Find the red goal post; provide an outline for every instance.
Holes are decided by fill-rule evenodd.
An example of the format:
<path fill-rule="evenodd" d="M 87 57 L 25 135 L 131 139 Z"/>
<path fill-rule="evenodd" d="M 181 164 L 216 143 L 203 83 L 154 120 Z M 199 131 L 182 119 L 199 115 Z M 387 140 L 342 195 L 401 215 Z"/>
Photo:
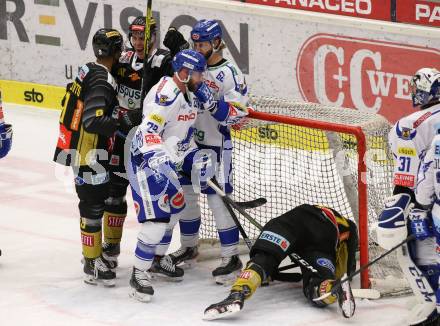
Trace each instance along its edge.
<path fill-rule="evenodd" d="M 251 110 L 249 114 L 249 118 L 271 122 L 275 122 L 316 129 L 336 132 L 350 134 L 356 138 L 358 149 L 358 163 L 357 168 L 358 172 L 358 176 L 363 176 L 367 171 L 365 160 L 367 150 L 366 145 L 366 138 L 361 126 L 352 126 L 340 124 L 294 117 L 272 114 Z M 360 257 L 359 262 L 361 266 L 366 265 L 369 261 L 368 236 L 368 215 L 367 192 L 367 186 L 365 181 L 362 177 L 358 178 L 358 200 L 359 210 L 358 225 L 359 237 Z M 370 288 L 369 271 L 367 269 L 361 273 L 361 288 Z"/>

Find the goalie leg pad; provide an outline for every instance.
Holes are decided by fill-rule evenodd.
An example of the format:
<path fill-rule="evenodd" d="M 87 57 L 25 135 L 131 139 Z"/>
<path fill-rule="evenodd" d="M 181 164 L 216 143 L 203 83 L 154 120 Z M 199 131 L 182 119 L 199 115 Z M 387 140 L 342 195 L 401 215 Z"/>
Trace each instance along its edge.
<path fill-rule="evenodd" d="M 413 254 L 410 254 L 410 251 L 406 243 L 397 250 L 397 259 L 399 264 L 415 295 L 418 302 L 418 305 L 411 310 L 407 318 L 409 325 L 416 325 L 428 319 L 435 310 L 436 312 L 436 297 L 430 284 L 424 274 L 413 261 Z M 414 245 L 412 242 L 410 245 Z"/>

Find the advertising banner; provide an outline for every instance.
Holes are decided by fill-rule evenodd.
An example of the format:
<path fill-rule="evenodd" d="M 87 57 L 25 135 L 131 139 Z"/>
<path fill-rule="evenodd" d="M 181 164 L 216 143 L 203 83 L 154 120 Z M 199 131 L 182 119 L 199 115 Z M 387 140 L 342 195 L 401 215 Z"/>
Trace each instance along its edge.
<path fill-rule="evenodd" d="M 266 5 L 294 9 L 333 14 L 348 16 L 381 20 L 390 20 L 391 2 L 382 0 L 246 0 L 247 3 Z"/>
<path fill-rule="evenodd" d="M 402 1 L 398 1 L 398 5 L 396 7 L 396 20 L 400 22 L 418 24 L 422 25 L 440 27 L 440 0 L 408 0 L 403 3 Z"/>

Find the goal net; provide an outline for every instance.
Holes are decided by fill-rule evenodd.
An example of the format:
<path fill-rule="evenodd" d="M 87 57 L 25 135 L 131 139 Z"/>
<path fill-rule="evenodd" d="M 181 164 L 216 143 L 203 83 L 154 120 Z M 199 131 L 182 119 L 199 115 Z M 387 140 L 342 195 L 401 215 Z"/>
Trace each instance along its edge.
<path fill-rule="evenodd" d="M 254 110 L 245 124 L 233 130 L 233 179 L 234 187 L 233 198 L 237 201 L 245 201 L 262 197 L 267 198 L 267 204 L 248 211 L 262 226 L 273 218 L 303 203 L 326 205 L 332 207 L 344 215 L 356 221 L 359 229 L 360 238 L 359 263 L 363 265 L 383 252 L 376 242 L 374 226 L 383 207 L 385 198 L 392 194 L 392 156 L 388 150 L 387 136 L 391 127 L 385 118 L 377 114 L 349 109 L 263 97 L 252 97 L 251 106 Z M 361 274 L 361 286 L 365 288 L 371 286 L 378 289 L 384 294 L 396 293 L 405 290 L 407 286 L 395 257 L 391 255 Z M 208 239 L 218 238 L 212 215 L 204 200 L 202 206 L 202 216 L 201 238 Z M 239 218 L 249 237 L 254 240 L 260 232 L 244 218 Z"/>

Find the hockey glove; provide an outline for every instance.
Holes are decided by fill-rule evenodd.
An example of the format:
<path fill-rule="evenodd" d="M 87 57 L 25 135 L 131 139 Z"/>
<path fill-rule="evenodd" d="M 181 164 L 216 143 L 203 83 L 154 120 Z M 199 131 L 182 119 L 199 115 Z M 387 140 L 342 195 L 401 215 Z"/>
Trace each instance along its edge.
<path fill-rule="evenodd" d="M 141 123 L 142 119 L 142 113 L 139 109 L 135 111 L 124 111 L 119 114 L 118 122 L 119 124 L 119 130 L 123 133 L 127 135 L 131 130 L 133 127 L 137 126 Z"/>
<path fill-rule="evenodd" d="M 10 124 L 1 124 L 0 127 L 0 158 L 2 158 L 6 156 L 10 150 L 12 145 L 12 138 L 13 134 L 12 127 Z"/>
<path fill-rule="evenodd" d="M 176 168 L 174 164 L 171 160 L 169 156 L 165 151 L 161 150 L 154 150 L 143 154 L 143 161 L 140 167 L 147 173 L 147 176 L 154 175 L 156 182 L 165 182 L 170 179 L 177 180 Z"/>
<path fill-rule="evenodd" d="M 194 93 L 194 94 L 202 105 L 203 109 L 208 110 L 212 113 L 217 107 L 217 102 L 214 98 L 213 94 L 209 88 L 204 82 L 200 83 L 197 89 Z"/>
<path fill-rule="evenodd" d="M 432 229 L 431 221 L 426 210 L 418 209 L 412 209 L 409 215 L 409 217 L 411 232 L 418 240 L 423 240 L 434 235 Z"/>
<path fill-rule="evenodd" d="M 173 57 L 179 52 L 182 50 L 187 49 L 189 48 L 189 44 L 184 38 L 182 34 L 174 27 L 170 27 L 167 32 L 164 38 L 163 42 L 164 46 L 168 48 L 170 51 L 171 56 Z"/>

